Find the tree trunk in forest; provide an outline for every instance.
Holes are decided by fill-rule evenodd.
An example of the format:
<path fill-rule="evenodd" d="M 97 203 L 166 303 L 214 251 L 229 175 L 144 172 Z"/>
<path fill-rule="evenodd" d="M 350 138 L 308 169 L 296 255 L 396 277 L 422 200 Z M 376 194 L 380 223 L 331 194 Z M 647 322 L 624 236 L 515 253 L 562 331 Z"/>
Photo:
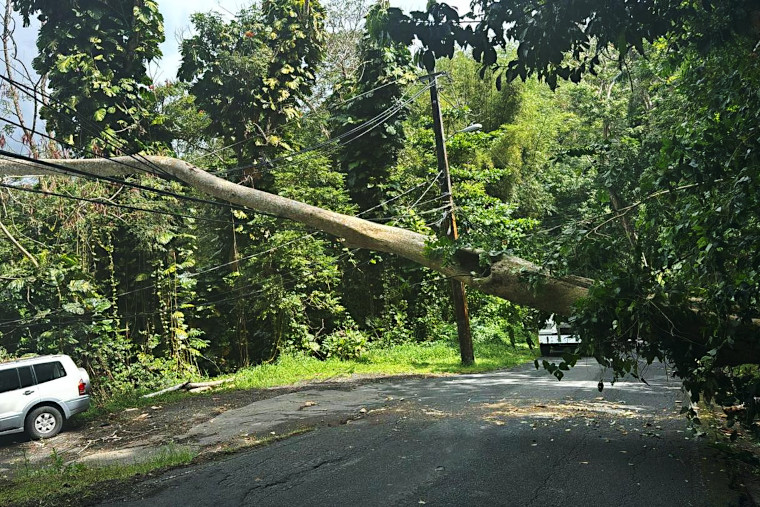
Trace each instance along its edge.
<path fill-rule="evenodd" d="M 593 280 L 574 276 L 556 277 L 531 262 L 512 256 L 502 256 L 492 260 L 489 266 L 481 267 L 478 252 L 460 249 L 450 262 L 431 256 L 426 249 L 426 243 L 430 237 L 404 229 L 392 227 L 341 214 L 233 183 L 210 174 L 186 162 L 168 157 L 151 156 L 137 158 L 54 160 L 42 161 L 55 166 L 32 165 L 28 162 L 0 159 L 0 175 L 29 176 L 47 174 L 59 175 L 56 166 L 64 166 L 96 176 L 116 176 L 141 171 L 152 172 L 159 169 L 184 182 L 202 193 L 261 212 L 293 220 L 336 237 L 347 246 L 379 251 L 395 254 L 427 267 L 453 279 L 459 280 L 482 292 L 506 299 L 516 304 L 562 315 L 571 315 L 575 303 L 587 296 Z M 757 338 L 760 321 L 736 325 L 733 348 L 723 347 L 715 358 L 715 365 L 736 365 L 760 362 L 760 342 Z M 686 336 L 695 346 L 705 346 L 707 342 L 701 331 L 705 320 L 695 312 L 686 309 L 677 326 L 686 332 L 674 332 L 675 326 L 664 314 L 662 322 L 652 324 L 667 334 Z"/>
<path fill-rule="evenodd" d="M 42 162 L 71 168 L 97 176 L 116 176 L 141 171 L 154 172 L 159 169 L 184 182 L 202 193 L 261 212 L 296 221 L 334 236 L 350 248 L 361 248 L 395 254 L 432 269 L 452 279 L 458 280 L 482 292 L 501 297 L 519 305 L 528 306 L 551 313 L 570 315 L 575 302 L 586 296 L 592 281 L 581 277 L 555 277 L 531 262 L 512 256 L 502 256 L 493 260 L 489 266 L 481 267 L 478 252 L 461 249 L 450 262 L 428 255 L 426 244 L 431 237 L 403 229 L 379 224 L 362 219 L 337 213 L 234 183 L 210 174 L 186 162 L 174 158 L 154 156 L 136 158 L 48 160 Z M 55 168 L 8 160 L 0 160 L 0 175 L 26 175 L 61 174 Z"/>

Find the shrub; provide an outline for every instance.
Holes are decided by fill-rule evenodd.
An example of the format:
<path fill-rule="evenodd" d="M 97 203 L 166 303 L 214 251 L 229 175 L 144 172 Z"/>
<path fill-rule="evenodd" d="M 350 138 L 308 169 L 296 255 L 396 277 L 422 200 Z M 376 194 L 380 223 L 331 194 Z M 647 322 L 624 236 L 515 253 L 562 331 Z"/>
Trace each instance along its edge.
<path fill-rule="evenodd" d="M 335 357 L 342 360 L 355 359 L 359 358 L 366 349 L 368 340 L 365 334 L 358 330 L 352 329 L 342 329 L 334 332 L 326 337 L 323 342 L 321 347 L 326 357 Z"/>

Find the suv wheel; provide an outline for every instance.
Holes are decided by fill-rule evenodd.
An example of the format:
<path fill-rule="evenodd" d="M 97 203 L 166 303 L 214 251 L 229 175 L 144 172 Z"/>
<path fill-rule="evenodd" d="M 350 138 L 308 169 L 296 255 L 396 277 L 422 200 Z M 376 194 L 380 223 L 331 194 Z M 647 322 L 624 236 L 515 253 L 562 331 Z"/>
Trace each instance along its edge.
<path fill-rule="evenodd" d="M 42 406 L 33 410 L 27 415 L 25 423 L 26 433 L 33 439 L 41 439 L 50 438 L 58 434 L 62 428 L 63 420 L 61 413 L 57 408 L 50 406 Z"/>

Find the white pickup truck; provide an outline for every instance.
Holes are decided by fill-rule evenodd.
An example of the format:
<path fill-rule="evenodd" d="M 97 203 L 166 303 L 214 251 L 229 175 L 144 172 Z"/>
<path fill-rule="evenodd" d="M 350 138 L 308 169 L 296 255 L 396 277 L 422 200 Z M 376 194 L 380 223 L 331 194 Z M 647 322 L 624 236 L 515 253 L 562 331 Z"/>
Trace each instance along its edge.
<path fill-rule="evenodd" d="M 571 333 L 570 327 L 567 323 L 561 322 L 558 326 L 554 321 L 552 316 L 546 322 L 543 328 L 539 330 L 538 335 L 540 350 L 542 356 L 548 356 L 551 352 L 553 348 L 568 347 L 573 347 L 580 343 L 579 337 Z"/>

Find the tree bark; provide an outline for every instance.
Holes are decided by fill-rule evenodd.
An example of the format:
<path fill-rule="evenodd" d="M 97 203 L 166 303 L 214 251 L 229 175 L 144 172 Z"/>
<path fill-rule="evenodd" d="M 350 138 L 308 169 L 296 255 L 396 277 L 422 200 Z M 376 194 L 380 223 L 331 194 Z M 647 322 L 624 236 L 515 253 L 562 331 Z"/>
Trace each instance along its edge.
<path fill-rule="evenodd" d="M 78 170 L 97 176 L 120 176 L 141 171 L 152 172 L 158 168 L 205 194 L 258 211 L 293 220 L 334 236 L 348 246 L 380 251 L 398 255 L 436 271 L 452 279 L 458 280 L 484 293 L 500 297 L 519 305 L 532 307 L 549 313 L 572 315 L 575 303 L 587 296 L 593 280 L 574 276 L 557 277 L 529 261 L 513 256 L 504 256 L 494 259 L 485 267 L 481 265 L 478 252 L 460 248 L 449 262 L 429 255 L 425 243 L 432 238 L 415 232 L 379 224 L 358 218 L 341 214 L 233 183 L 210 174 L 186 162 L 168 157 L 151 156 L 135 158 L 56 160 L 42 161 Z M 760 321 L 736 325 L 733 346 L 720 348 L 715 358 L 715 366 L 732 366 L 745 364 L 760 363 L 760 341 L 758 337 Z M 676 331 L 672 322 L 665 315 L 663 322 L 653 323 L 665 335 L 685 339 L 706 351 L 707 342 L 703 332 L 705 319 L 694 310 L 684 309 L 677 318 L 681 331 Z M 55 168 L 36 165 L 27 162 L 0 158 L 0 175 L 30 176 L 48 174 L 59 175 Z"/>
<path fill-rule="evenodd" d="M 150 156 L 138 158 L 120 157 L 113 159 L 78 159 L 45 161 L 99 176 L 117 176 L 142 171 L 153 172 L 158 168 L 205 194 L 258 211 L 293 220 L 329 234 L 344 242 L 346 246 L 374 250 L 398 255 L 436 271 L 451 279 L 458 280 L 482 292 L 498 296 L 519 305 L 528 306 L 551 313 L 571 315 L 574 302 L 587 296 L 592 281 L 581 277 L 556 277 L 530 262 L 514 256 L 503 256 L 492 260 L 489 266 L 481 267 L 478 252 L 461 249 L 450 262 L 428 255 L 426 244 L 431 237 L 403 229 L 384 225 L 327 210 L 237 184 L 210 174 L 186 162 L 168 157 Z M 54 169 L 10 160 L 0 160 L 0 175 L 29 175 L 58 174 Z"/>

